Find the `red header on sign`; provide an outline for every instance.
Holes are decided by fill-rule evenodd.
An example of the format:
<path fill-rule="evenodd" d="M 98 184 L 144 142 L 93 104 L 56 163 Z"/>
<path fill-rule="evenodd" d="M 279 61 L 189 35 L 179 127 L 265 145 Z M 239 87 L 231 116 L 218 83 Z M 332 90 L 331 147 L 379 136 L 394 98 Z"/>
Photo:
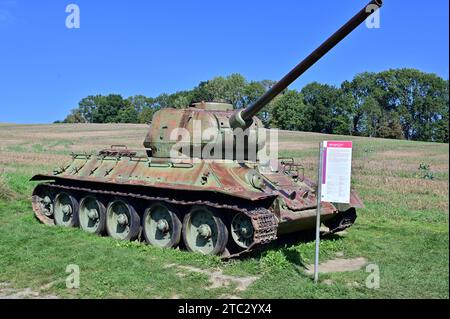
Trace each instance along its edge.
<path fill-rule="evenodd" d="M 327 141 L 327 147 L 338 148 L 352 148 L 352 141 Z"/>

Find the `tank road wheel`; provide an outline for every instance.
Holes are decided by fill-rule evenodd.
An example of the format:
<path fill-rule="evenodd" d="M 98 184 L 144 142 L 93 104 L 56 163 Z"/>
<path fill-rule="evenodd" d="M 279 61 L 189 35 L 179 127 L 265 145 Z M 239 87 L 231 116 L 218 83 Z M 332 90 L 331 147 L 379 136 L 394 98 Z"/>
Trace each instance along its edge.
<path fill-rule="evenodd" d="M 54 216 L 55 224 L 59 226 L 70 227 L 74 227 L 78 226 L 78 211 L 79 205 L 77 200 L 74 196 L 67 192 L 60 192 L 56 197 L 54 201 Z"/>
<path fill-rule="evenodd" d="M 231 231 L 232 237 L 234 241 L 239 247 L 243 248 L 247 248 L 252 244 L 254 231 L 253 225 L 251 219 L 246 215 L 242 213 L 237 213 L 233 218 L 231 224 Z"/>
<path fill-rule="evenodd" d="M 133 206 L 122 199 L 116 199 L 108 204 L 106 215 L 106 227 L 108 235 L 113 238 L 123 240 L 132 240 L 136 238 L 139 232 L 140 224 L 140 219 Z"/>
<path fill-rule="evenodd" d="M 224 224 L 215 211 L 205 206 L 194 206 L 189 213 L 185 215 L 183 223 L 183 239 L 187 249 L 194 252 L 200 252 L 204 254 L 209 254 L 214 255 L 221 254 L 225 249 L 228 239 L 228 232 Z"/>
<path fill-rule="evenodd" d="M 51 191 L 49 187 L 42 185 L 38 185 L 35 189 L 33 193 L 32 200 L 33 208 L 35 212 L 36 217 L 42 222 L 48 224 L 54 224 L 53 218 L 54 210 L 54 196 Z"/>
<path fill-rule="evenodd" d="M 157 202 L 146 209 L 143 217 L 143 221 L 142 225 L 143 229 L 143 233 L 146 241 L 151 245 L 163 248 L 170 248 L 175 246 L 179 243 L 181 236 L 181 231 L 182 225 L 178 217 L 173 208 L 161 202 Z"/>
<path fill-rule="evenodd" d="M 88 195 L 81 200 L 79 208 L 79 222 L 80 228 L 88 232 L 93 233 L 100 235 L 104 232 L 106 225 L 106 211 L 105 207 L 102 202 L 92 195 Z"/>

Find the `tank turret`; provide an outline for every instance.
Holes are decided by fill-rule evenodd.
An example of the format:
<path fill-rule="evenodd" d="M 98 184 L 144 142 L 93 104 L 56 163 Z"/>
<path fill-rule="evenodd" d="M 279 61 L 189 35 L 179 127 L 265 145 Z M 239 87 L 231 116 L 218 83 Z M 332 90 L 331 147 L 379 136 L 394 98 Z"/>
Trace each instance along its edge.
<path fill-rule="evenodd" d="M 237 130 L 229 125 L 234 113 L 232 104 L 212 102 L 200 102 L 183 109 L 168 108 L 159 110 L 154 114 L 151 126 L 144 142 L 144 147 L 151 149 L 151 156 L 157 158 L 177 158 L 183 155 L 188 158 L 217 159 L 228 159 L 235 160 L 237 154 L 243 154 L 242 159 L 251 159 L 256 160 L 256 152 L 265 146 L 265 134 L 259 134 L 264 127 L 262 123 L 256 116 L 245 130 Z M 242 151 L 236 150 L 236 147 L 241 148 Z M 255 152 L 246 152 L 253 149 Z"/>

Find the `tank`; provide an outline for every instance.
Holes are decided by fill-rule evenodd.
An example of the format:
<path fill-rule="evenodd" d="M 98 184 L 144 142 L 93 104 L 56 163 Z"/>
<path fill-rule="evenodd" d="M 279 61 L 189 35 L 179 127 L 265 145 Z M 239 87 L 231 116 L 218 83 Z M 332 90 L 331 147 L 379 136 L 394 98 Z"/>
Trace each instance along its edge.
<path fill-rule="evenodd" d="M 123 145 L 115 145 L 91 154 L 73 154 L 67 163 L 50 173 L 35 175 L 30 181 L 39 181 L 32 194 L 32 205 L 36 218 L 44 224 L 78 228 L 94 234 L 107 235 L 119 240 L 145 240 L 148 244 L 163 248 L 182 247 L 190 251 L 227 257 L 235 257 L 275 240 L 278 236 L 314 228 L 317 203 L 315 182 L 304 176 L 303 167 L 291 158 L 262 159 L 259 155 L 270 142 L 257 115 L 266 105 L 359 25 L 375 10 L 382 5 L 382 1 L 372 1 L 352 18 L 256 101 L 244 109 L 234 110 L 233 105 L 219 102 L 199 102 L 182 109 L 164 108 L 155 113 L 141 150 L 132 150 Z M 356 208 L 364 207 L 356 192 L 352 191 L 350 204 L 322 203 L 320 212 L 322 223 L 329 228 L 329 233 L 338 232 L 352 225 L 356 218 Z"/>

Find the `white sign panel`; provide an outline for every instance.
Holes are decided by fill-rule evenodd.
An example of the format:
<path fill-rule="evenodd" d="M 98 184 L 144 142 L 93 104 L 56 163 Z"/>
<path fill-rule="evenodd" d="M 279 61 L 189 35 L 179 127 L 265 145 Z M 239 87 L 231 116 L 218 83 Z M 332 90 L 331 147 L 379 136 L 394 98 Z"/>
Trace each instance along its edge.
<path fill-rule="evenodd" d="M 322 174 L 322 178 L 321 200 L 326 202 L 343 203 L 349 203 L 350 201 L 351 174 L 352 152 L 352 141 L 323 141 Z"/>

